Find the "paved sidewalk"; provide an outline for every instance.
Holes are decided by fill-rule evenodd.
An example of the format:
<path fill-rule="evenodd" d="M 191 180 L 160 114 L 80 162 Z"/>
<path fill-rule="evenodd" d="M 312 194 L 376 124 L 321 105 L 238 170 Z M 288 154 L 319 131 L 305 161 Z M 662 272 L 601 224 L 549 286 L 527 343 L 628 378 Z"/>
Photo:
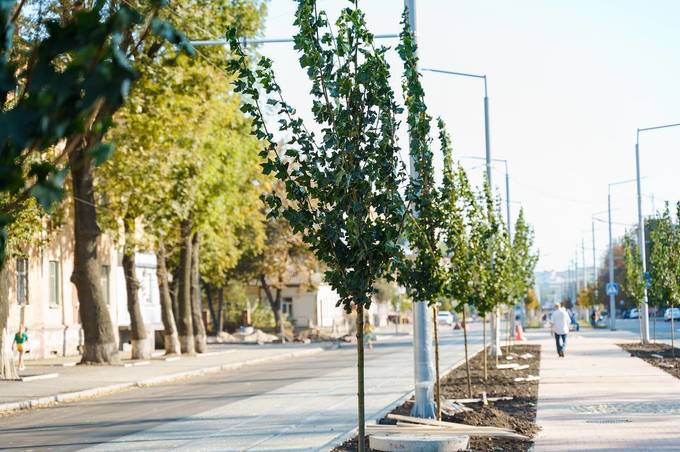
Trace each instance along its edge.
<path fill-rule="evenodd" d="M 624 331 L 611 332 L 604 330 L 586 331 L 571 333 L 568 339 L 566 358 L 557 358 L 554 340 L 547 331 L 531 334 L 542 346 L 537 422 L 542 428 L 535 442 L 535 452 L 577 450 L 638 451 L 680 450 L 680 380 L 638 358 L 634 358 L 618 347 L 617 343 L 638 341 L 637 335 Z"/>
<path fill-rule="evenodd" d="M 324 348 L 318 344 L 294 344 L 250 345 L 216 344 L 209 346 L 207 353 L 190 357 L 186 356 L 166 358 L 162 356 L 157 356 L 146 362 L 136 362 L 125 360 L 121 366 L 74 366 L 78 358 L 72 357 L 43 360 L 27 361 L 26 370 L 21 372 L 21 376 L 57 376 L 53 378 L 39 379 L 31 381 L 0 381 L 0 413 L 9 411 L 46 406 L 59 402 L 69 402 L 103 395 L 139 387 L 161 384 L 214 372 L 237 369 L 244 366 L 259 364 L 322 352 Z"/>

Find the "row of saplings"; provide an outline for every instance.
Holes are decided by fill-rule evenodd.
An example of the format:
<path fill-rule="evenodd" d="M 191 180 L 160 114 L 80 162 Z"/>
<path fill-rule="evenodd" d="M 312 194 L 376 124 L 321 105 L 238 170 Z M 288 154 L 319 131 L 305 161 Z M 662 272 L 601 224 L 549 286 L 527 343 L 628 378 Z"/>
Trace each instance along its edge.
<path fill-rule="evenodd" d="M 343 9 L 332 28 L 325 12 L 317 9 L 315 0 L 299 0 L 295 18 L 298 29 L 295 38 L 301 67 L 310 78 L 313 122 L 308 127 L 282 95 L 269 59 L 261 57 L 253 70 L 234 29 L 228 33 L 233 57 L 228 66 L 237 74 L 234 88 L 249 100 L 242 109 L 253 118 L 253 133 L 262 140 L 263 171 L 285 182 L 285 196 L 270 195 L 266 199 L 270 216 L 284 216 L 326 266 L 325 280 L 340 294 L 340 303 L 347 312 L 357 311 L 359 450 L 365 448 L 364 389 L 364 314 L 378 279 L 397 280 L 417 302 L 433 306 L 442 297 L 457 300 L 462 315 L 464 305 L 473 306 L 481 314 L 494 313 L 500 304 L 514 305 L 528 292 L 536 259 L 531 253 L 532 233 L 521 212 L 511 240 L 498 213 L 498 203 L 487 180 L 483 190 L 473 190 L 462 167 L 452 157 L 451 142 L 442 120 L 438 120 L 439 146 L 444 161 L 443 182 L 435 185 L 431 124 L 417 67 L 416 46 L 405 11 L 398 52 L 403 64 L 403 107 L 391 87 L 386 47 L 377 46 L 358 6 Z M 401 110 L 406 109 L 412 177 L 407 176 L 398 137 Z M 288 140 L 283 154 L 264 110 L 275 112 L 280 131 Z M 499 335 L 499 318 L 495 315 L 492 334 Z"/>

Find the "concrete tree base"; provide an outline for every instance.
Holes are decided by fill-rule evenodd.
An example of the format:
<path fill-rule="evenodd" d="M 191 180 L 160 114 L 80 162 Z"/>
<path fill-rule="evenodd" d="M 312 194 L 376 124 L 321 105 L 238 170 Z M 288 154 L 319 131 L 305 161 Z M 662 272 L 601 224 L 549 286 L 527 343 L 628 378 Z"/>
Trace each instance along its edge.
<path fill-rule="evenodd" d="M 403 451 L 418 452 L 444 452 L 463 451 L 468 449 L 469 440 L 469 436 L 462 435 L 438 434 L 434 433 L 430 434 L 398 433 L 393 434 L 372 434 L 369 439 L 370 448 L 374 450 L 389 452 Z"/>

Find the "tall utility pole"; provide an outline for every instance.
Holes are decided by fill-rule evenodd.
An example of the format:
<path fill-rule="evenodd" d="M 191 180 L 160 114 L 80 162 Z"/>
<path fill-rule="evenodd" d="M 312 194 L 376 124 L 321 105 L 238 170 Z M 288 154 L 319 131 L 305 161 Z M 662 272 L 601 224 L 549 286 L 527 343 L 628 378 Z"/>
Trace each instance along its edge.
<path fill-rule="evenodd" d="M 430 310 L 425 302 L 413 302 L 413 318 L 414 363 L 415 385 L 415 402 L 411 411 L 412 416 L 424 418 L 436 418 L 436 407 L 434 401 L 435 374 L 433 364 L 432 349 L 433 327 Z M 417 46 L 417 28 L 415 0 L 404 0 L 409 16 L 409 24 L 414 40 Z M 415 163 L 411 152 L 410 164 L 411 172 L 411 179 L 420 177 L 415 170 Z"/>
<path fill-rule="evenodd" d="M 599 281 L 597 267 L 596 252 L 595 229 L 595 223 L 594 218 L 591 218 L 592 240 L 592 253 L 593 275 L 593 283 L 595 294 L 597 296 L 598 284 L 598 279 Z"/>
<path fill-rule="evenodd" d="M 575 251 L 574 258 L 574 276 L 576 284 L 576 288 L 577 298 L 581 288 L 579 275 L 578 260 L 579 262 L 578 250 L 578 246 Z"/>
<path fill-rule="evenodd" d="M 644 293 L 643 298 L 642 311 L 640 315 L 641 320 L 640 325 L 641 341 L 644 344 L 649 342 L 649 317 L 648 298 L 647 283 L 646 260 L 646 251 L 645 234 L 642 207 L 642 197 L 640 171 L 640 157 L 639 146 L 640 132 L 650 131 L 675 127 L 680 126 L 680 123 L 676 123 L 639 129 L 637 129 L 635 150 L 636 166 L 637 196 L 638 219 L 639 239 L 639 244 L 642 266 L 642 270 L 645 277 Z"/>
<path fill-rule="evenodd" d="M 586 266 L 585 245 L 585 241 L 582 237 L 582 263 L 583 279 L 584 289 L 587 289 L 588 287 L 587 269 Z"/>
<path fill-rule="evenodd" d="M 610 292 L 609 290 L 610 304 L 610 330 L 613 331 L 616 329 L 615 303 L 614 281 L 614 258 L 613 251 L 612 232 L 611 209 L 611 184 L 609 185 L 608 200 L 608 223 L 609 245 L 609 284 Z"/>

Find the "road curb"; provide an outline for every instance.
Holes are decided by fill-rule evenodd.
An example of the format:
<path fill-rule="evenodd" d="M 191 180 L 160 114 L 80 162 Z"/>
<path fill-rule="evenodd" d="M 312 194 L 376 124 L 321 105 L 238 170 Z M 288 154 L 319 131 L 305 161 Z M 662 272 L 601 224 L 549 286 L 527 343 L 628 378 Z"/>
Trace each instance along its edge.
<path fill-rule="evenodd" d="M 7 403 L 0 403 L 0 416 L 24 410 L 49 407 L 59 403 L 67 403 L 90 399 L 134 389 L 147 387 L 179 381 L 222 371 L 236 370 L 245 367 L 312 355 L 322 352 L 326 348 L 319 347 L 311 349 L 301 350 L 235 363 L 231 363 L 203 368 L 155 377 L 146 378 L 138 381 L 110 385 L 48 396 Z"/>

